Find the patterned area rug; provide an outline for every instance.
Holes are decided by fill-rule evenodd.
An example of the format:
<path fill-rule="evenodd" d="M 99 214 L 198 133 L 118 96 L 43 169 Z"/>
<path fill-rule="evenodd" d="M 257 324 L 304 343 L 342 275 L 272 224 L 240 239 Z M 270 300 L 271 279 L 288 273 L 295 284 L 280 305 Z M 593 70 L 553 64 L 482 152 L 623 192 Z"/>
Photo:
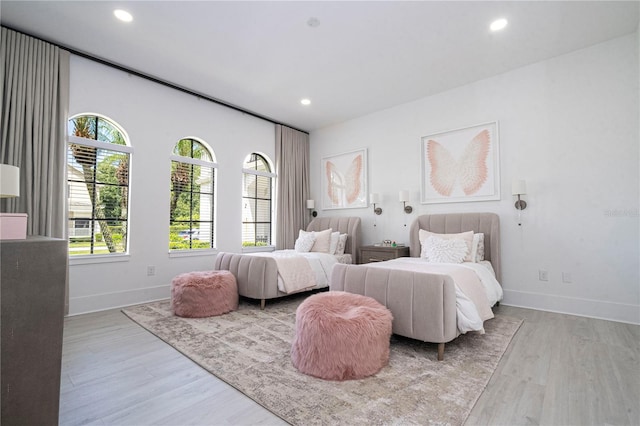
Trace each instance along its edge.
<path fill-rule="evenodd" d="M 298 297 L 269 302 L 263 312 L 256 305 L 241 300 L 239 310 L 222 316 L 199 319 L 188 319 L 171 316 L 169 300 L 122 309 L 126 315 L 216 376 L 234 387 L 289 423 L 296 425 L 417 424 L 463 424 L 496 368 L 510 341 L 522 323 L 520 319 L 499 315 L 485 323 L 486 335 L 466 333 L 445 346 L 445 361 L 436 361 L 438 345 L 392 336 L 389 365 L 374 376 L 362 380 L 338 382 L 321 380 L 299 373 L 291 363 L 290 348 L 294 334 L 295 310 L 304 297 Z"/>

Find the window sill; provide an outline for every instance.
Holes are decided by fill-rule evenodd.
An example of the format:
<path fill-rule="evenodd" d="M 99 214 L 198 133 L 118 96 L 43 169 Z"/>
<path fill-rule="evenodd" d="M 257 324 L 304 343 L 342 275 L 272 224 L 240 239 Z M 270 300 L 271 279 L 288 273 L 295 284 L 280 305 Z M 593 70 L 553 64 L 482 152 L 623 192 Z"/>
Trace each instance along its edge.
<path fill-rule="evenodd" d="M 275 251 L 275 246 L 260 246 L 256 247 L 243 247 L 242 252 L 243 253 L 264 252 L 270 252 Z"/>
<path fill-rule="evenodd" d="M 173 250 L 168 252 L 169 258 L 193 257 L 196 256 L 208 256 L 213 255 L 218 253 L 217 249 L 195 249 L 190 250 Z"/>
<path fill-rule="evenodd" d="M 76 265 L 95 264 L 109 263 L 124 262 L 128 262 L 130 259 L 130 255 L 127 253 L 121 253 L 123 254 L 99 255 L 91 255 L 73 256 L 69 256 L 69 265 L 72 266 Z"/>

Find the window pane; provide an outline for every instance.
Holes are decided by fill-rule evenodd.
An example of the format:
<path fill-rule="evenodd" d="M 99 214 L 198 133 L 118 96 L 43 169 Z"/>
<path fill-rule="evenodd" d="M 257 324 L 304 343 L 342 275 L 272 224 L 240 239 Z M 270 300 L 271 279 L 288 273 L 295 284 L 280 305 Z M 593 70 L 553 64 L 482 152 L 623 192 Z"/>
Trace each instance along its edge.
<path fill-rule="evenodd" d="M 128 154 L 115 152 L 114 151 L 98 149 L 96 154 L 97 168 L 96 181 L 100 183 L 108 183 L 118 185 L 128 185 Z"/>
<path fill-rule="evenodd" d="M 193 193 L 192 210 L 192 216 L 193 220 L 204 221 L 212 221 L 212 215 L 213 195 L 205 194 Z"/>
<path fill-rule="evenodd" d="M 246 169 L 266 172 L 271 172 L 271 171 L 265 158 L 259 154 L 253 153 L 246 158 L 242 168 Z"/>
<path fill-rule="evenodd" d="M 271 178 L 262 176 L 256 176 L 257 180 L 257 192 L 256 194 L 257 198 L 270 199 L 271 197 Z"/>
<path fill-rule="evenodd" d="M 196 183 L 198 187 L 199 192 L 209 194 L 213 194 L 214 173 L 214 169 L 208 167 L 194 166 L 194 169 L 197 170 L 198 176 Z"/>
<path fill-rule="evenodd" d="M 256 245 L 271 245 L 271 229 L 270 224 L 262 224 L 258 223 L 256 226 Z"/>
<path fill-rule="evenodd" d="M 186 221 L 190 220 L 191 212 L 190 208 L 191 204 L 190 199 L 192 195 L 188 192 L 183 192 L 171 191 L 170 208 L 170 215 L 172 220 Z"/>
<path fill-rule="evenodd" d="M 268 165 L 266 161 L 262 156 L 258 156 L 258 158 L 256 162 L 256 170 L 266 172 L 270 172 Z"/>
<path fill-rule="evenodd" d="M 83 218 L 91 221 L 92 213 L 92 203 L 87 186 L 80 178 L 77 180 L 71 180 L 72 178 L 76 179 L 78 174 L 82 174 L 73 168 L 68 167 L 68 174 L 69 178 L 68 187 L 68 195 L 67 202 L 69 218 Z"/>
<path fill-rule="evenodd" d="M 96 196 L 95 210 L 96 210 L 95 216 L 99 219 L 105 219 L 109 221 L 116 220 L 126 220 L 126 189 L 118 186 L 96 184 L 95 186 Z"/>
<path fill-rule="evenodd" d="M 98 117 L 97 122 L 98 131 L 97 132 L 97 139 L 101 141 L 107 142 L 119 145 L 126 145 L 126 143 L 123 136 L 117 128 L 111 123 L 105 120 Z"/>
<path fill-rule="evenodd" d="M 256 217 L 255 222 L 270 222 L 271 218 L 271 205 L 270 200 L 257 200 L 256 206 Z"/>
<path fill-rule="evenodd" d="M 251 198 L 243 198 L 243 202 L 242 221 L 245 222 L 255 222 L 255 199 Z"/>
<path fill-rule="evenodd" d="M 200 159 L 206 161 L 212 161 L 212 158 L 207 148 L 203 146 L 203 145 L 196 141 L 193 141 L 193 158 Z"/>
<path fill-rule="evenodd" d="M 182 139 L 174 146 L 173 153 L 175 155 L 187 157 L 192 158 L 192 144 L 190 139 Z"/>
<path fill-rule="evenodd" d="M 243 223 L 242 239 L 243 245 L 244 246 L 251 246 L 255 245 L 255 224 L 253 223 Z"/>
<path fill-rule="evenodd" d="M 192 231 L 192 227 L 190 222 L 184 222 L 172 221 L 170 224 L 170 249 L 174 250 L 183 249 L 189 249 L 190 245 L 190 235 Z"/>
<path fill-rule="evenodd" d="M 173 161 L 172 162 L 171 179 L 172 189 L 179 191 L 191 191 L 191 179 L 192 173 L 190 164 Z"/>
<path fill-rule="evenodd" d="M 255 197 L 256 191 L 256 175 L 244 173 L 243 176 L 243 197 Z"/>
<path fill-rule="evenodd" d="M 82 116 L 69 120 L 69 124 L 68 131 L 69 135 L 86 138 L 95 140 L 97 132 L 97 117 L 93 116 Z"/>
<path fill-rule="evenodd" d="M 107 247 L 108 252 L 113 253 L 121 253 L 126 251 L 126 221 L 108 221 L 98 220 L 96 230 L 96 243 L 103 242 L 103 245 Z"/>

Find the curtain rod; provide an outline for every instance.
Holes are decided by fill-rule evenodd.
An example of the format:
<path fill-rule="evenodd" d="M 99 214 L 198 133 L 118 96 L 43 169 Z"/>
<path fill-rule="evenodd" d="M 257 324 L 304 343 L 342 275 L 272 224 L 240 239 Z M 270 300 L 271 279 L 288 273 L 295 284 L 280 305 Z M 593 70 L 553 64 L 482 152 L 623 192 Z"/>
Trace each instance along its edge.
<path fill-rule="evenodd" d="M 13 28 L 5 25 L 0 26 L 25 35 L 48 43 L 60 48 L 68 51 L 73 54 L 99 63 L 136 76 L 170 88 L 211 102 L 234 110 L 271 123 L 277 125 L 282 125 L 303 133 L 308 135 L 309 132 L 275 120 L 265 116 L 212 97 L 205 95 L 156 77 L 118 64 L 75 49 L 71 47 L 36 36 Z"/>

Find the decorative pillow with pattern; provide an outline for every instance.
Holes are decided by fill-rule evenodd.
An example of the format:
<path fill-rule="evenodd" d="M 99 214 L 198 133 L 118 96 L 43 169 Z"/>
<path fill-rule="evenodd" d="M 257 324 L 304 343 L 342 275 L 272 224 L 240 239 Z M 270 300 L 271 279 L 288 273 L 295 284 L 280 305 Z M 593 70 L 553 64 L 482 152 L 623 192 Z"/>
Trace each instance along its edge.
<path fill-rule="evenodd" d="M 336 231 L 331 233 L 331 237 L 329 250 L 329 254 L 336 254 L 336 250 L 339 242 L 340 234 L 340 233 Z"/>
<path fill-rule="evenodd" d="M 468 262 L 472 262 L 471 255 L 473 239 L 474 231 L 469 231 L 461 233 L 451 234 L 439 234 L 420 229 L 419 232 L 419 239 L 422 247 L 421 252 L 421 257 L 426 257 L 424 250 L 425 250 L 425 242 L 428 238 L 432 236 L 443 239 L 459 239 L 464 241 L 467 247 L 467 252 L 464 261 Z"/>
<path fill-rule="evenodd" d="M 315 237 L 312 232 L 307 232 L 300 230 L 299 236 L 296 241 L 294 247 L 295 251 L 300 252 L 310 252 L 315 242 Z"/>
<path fill-rule="evenodd" d="M 348 235 L 346 233 L 344 234 L 340 234 L 339 241 L 336 248 L 335 255 L 344 255 L 346 247 L 346 243 Z"/>
<path fill-rule="evenodd" d="M 471 256 L 472 262 L 479 262 L 484 260 L 484 255 L 485 251 L 484 244 L 484 233 L 475 233 L 473 237 Z"/>
<path fill-rule="evenodd" d="M 464 240 L 458 239 L 444 239 L 433 236 L 426 238 L 424 246 L 427 260 L 433 263 L 462 263 L 467 255 L 467 246 Z"/>

